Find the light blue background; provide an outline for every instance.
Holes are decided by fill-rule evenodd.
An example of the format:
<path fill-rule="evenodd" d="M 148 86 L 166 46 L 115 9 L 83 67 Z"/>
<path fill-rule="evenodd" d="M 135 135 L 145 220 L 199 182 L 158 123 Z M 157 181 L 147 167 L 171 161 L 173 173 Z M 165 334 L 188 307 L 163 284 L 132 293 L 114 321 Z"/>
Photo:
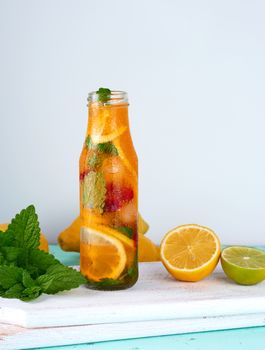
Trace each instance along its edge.
<path fill-rule="evenodd" d="M 1 44 L 0 67 L 0 199 L 0 222 L 8 221 L 19 210 L 31 203 L 35 204 L 43 230 L 53 242 L 57 233 L 71 222 L 78 213 L 78 159 L 84 138 L 87 120 L 86 99 L 88 92 L 102 86 L 128 91 L 131 103 L 130 110 L 132 132 L 140 163 L 140 208 L 143 215 L 151 224 L 150 237 L 158 242 L 166 231 L 179 224 L 194 222 L 212 227 L 219 235 L 223 243 L 241 243 L 264 244 L 265 173 L 264 148 L 265 35 L 265 1 L 241 1 L 237 0 L 205 1 L 139 0 L 135 1 L 107 0 L 96 1 L 46 0 L 0 0 L 0 40 Z"/>

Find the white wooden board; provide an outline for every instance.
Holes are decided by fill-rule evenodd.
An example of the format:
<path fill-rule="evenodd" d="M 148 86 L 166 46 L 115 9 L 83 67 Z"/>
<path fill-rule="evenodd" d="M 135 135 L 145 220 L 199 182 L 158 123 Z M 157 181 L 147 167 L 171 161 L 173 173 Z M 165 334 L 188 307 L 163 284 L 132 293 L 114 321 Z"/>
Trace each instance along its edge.
<path fill-rule="evenodd" d="M 33 302 L 28 303 L 0 298 L 0 349 L 16 349 L 16 344 L 20 344 L 20 348 L 33 348 L 44 346 L 64 345 L 98 341 L 190 332 L 254 326 L 260 326 L 265 324 L 265 282 L 254 286 L 239 286 L 228 280 L 220 269 L 208 278 L 197 283 L 184 283 L 173 280 L 168 274 L 161 263 L 141 263 L 140 268 L 140 277 L 138 283 L 132 288 L 124 291 L 106 292 L 90 290 L 84 287 L 68 292 L 58 294 L 54 296 L 43 296 Z"/>

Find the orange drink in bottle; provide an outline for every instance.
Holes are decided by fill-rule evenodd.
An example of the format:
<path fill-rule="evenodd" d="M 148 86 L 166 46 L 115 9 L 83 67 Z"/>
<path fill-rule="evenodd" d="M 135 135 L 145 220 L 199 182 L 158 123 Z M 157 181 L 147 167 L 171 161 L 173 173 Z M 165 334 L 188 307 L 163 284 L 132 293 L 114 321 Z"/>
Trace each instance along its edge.
<path fill-rule="evenodd" d="M 138 161 L 131 137 L 128 118 L 128 102 L 127 93 L 120 91 L 112 91 L 108 89 L 101 88 L 96 92 L 90 93 L 88 99 L 88 125 L 86 137 L 80 158 L 80 214 L 82 221 L 80 236 L 80 271 L 86 277 L 91 288 L 106 290 L 123 289 L 130 287 L 137 281 L 138 275 L 137 246 L 138 190 Z"/>

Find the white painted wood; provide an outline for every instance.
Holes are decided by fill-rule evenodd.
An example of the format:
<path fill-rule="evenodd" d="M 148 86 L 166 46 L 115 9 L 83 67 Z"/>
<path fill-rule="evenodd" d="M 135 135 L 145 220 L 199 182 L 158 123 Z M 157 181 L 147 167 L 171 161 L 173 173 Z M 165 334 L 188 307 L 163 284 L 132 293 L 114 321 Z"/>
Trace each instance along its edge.
<path fill-rule="evenodd" d="M 239 286 L 228 280 L 220 269 L 207 279 L 196 283 L 184 283 L 173 280 L 168 274 L 161 263 L 141 263 L 140 268 L 140 280 L 133 288 L 124 291 L 106 292 L 90 290 L 84 287 L 52 296 L 43 296 L 35 301 L 27 303 L 16 300 L 0 299 L 0 349 L 13 349 L 16 343 L 26 348 L 42 346 L 64 345 L 88 342 L 167 334 L 173 334 L 190 332 L 265 325 L 265 282 L 254 286 Z"/>
<path fill-rule="evenodd" d="M 103 324 L 76 326 L 29 329 L 5 324 L 0 324 L 0 349 L 3 350 L 33 349 L 42 347 L 66 345 L 122 339 L 136 338 L 153 336 L 179 334 L 215 330 L 229 329 L 265 325 L 265 314 L 249 314 L 248 316 L 244 315 L 236 315 L 213 317 L 208 317 L 189 319 L 165 320 L 154 321 L 134 322 Z"/>

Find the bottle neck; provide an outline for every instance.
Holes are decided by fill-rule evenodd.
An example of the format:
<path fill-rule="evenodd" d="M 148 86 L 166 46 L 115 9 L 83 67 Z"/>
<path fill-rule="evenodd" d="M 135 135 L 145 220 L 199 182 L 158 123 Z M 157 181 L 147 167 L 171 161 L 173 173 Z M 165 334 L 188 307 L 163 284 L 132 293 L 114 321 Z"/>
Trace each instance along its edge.
<path fill-rule="evenodd" d="M 110 139 L 117 134 L 117 135 L 123 131 L 127 130 L 129 131 L 128 103 L 118 104 L 104 104 L 96 102 L 89 102 L 88 107 L 88 123 L 87 134 L 86 136 L 90 135 L 95 141 L 106 140 Z"/>

